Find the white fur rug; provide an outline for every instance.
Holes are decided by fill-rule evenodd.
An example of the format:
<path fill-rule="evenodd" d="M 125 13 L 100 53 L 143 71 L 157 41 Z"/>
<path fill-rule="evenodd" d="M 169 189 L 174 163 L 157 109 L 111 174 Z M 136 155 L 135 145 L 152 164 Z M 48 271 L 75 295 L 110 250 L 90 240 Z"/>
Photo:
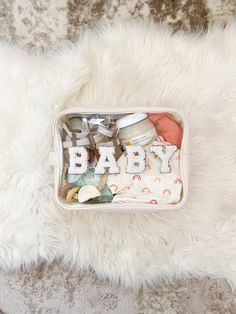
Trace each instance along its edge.
<path fill-rule="evenodd" d="M 93 268 L 98 275 L 126 285 L 137 286 L 145 282 L 151 283 L 161 278 L 196 276 L 224 277 L 236 285 L 236 68 L 236 24 L 232 23 L 225 30 L 213 29 L 203 36 L 178 33 L 171 35 L 170 31 L 160 26 L 129 22 L 86 35 L 76 44 L 48 57 L 29 55 L 10 46 L 4 42 L 0 43 L 0 229 L 0 266 L 6 270 L 44 260 L 51 261 L 62 256 L 66 262 L 80 269 Z M 169 106 L 179 108 L 188 118 L 191 134 L 190 192 L 186 206 L 182 210 L 145 214 L 127 214 L 66 211 L 57 207 L 53 194 L 53 171 L 48 164 L 48 155 L 52 147 L 52 121 L 59 111 L 75 105 L 79 107 L 90 106 L 94 108 L 101 106 Z"/>

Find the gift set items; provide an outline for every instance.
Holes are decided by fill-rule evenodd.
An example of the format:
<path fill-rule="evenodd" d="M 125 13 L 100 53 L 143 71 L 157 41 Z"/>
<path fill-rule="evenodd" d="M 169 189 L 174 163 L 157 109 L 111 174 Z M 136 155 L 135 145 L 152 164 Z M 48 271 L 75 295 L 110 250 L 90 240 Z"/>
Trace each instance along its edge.
<path fill-rule="evenodd" d="M 56 121 L 55 126 L 59 141 L 59 148 L 60 162 L 58 162 L 59 174 L 57 180 L 57 195 L 59 202 L 67 208 L 76 209 L 84 208 L 83 204 L 91 208 L 95 205 L 104 204 L 108 209 L 112 205 L 122 206 L 122 204 L 133 205 L 152 206 L 158 207 L 175 206 L 182 203 L 187 192 L 185 185 L 187 176 L 183 168 L 184 151 L 186 127 L 182 117 L 178 113 L 166 111 L 148 112 L 127 112 L 95 113 L 77 112 L 73 110 L 59 115 Z"/>

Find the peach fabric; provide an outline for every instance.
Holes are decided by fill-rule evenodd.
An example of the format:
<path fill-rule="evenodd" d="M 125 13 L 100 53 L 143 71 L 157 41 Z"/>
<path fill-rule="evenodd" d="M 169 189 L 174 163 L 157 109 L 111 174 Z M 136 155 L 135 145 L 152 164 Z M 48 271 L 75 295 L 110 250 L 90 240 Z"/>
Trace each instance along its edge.
<path fill-rule="evenodd" d="M 165 113 L 152 113 L 148 114 L 149 119 L 154 125 L 156 129 L 158 136 L 162 137 L 164 141 L 177 146 L 178 150 L 180 148 L 182 139 L 182 131 L 180 127 L 174 119 L 174 118 L 171 114 Z"/>

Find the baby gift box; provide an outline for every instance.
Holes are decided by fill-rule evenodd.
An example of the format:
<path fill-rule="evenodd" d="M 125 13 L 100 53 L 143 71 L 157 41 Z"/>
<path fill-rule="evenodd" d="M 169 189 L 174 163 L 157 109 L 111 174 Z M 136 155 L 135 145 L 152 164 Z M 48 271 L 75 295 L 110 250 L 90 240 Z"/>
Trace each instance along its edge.
<path fill-rule="evenodd" d="M 55 171 L 55 197 L 58 204 L 66 210 L 88 210 L 128 212 L 170 210 L 177 209 L 183 206 L 188 194 L 188 170 L 189 160 L 188 137 L 188 124 L 182 113 L 173 108 L 151 107 L 147 108 L 100 109 L 98 113 L 91 109 L 84 110 L 76 108 L 66 110 L 58 114 L 53 124 L 54 150 L 50 155 L 50 161 Z M 165 131 L 168 135 L 168 128 L 172 128 L 172 123 L 175 128 L 169 134 L 165 139 Z M 104 124 L 111 118 L 111 127 Z M 181 130 L 181 142 L 177 137 L 179 130 Z M 168 153 L 168 158 L 164 160 Z"/>

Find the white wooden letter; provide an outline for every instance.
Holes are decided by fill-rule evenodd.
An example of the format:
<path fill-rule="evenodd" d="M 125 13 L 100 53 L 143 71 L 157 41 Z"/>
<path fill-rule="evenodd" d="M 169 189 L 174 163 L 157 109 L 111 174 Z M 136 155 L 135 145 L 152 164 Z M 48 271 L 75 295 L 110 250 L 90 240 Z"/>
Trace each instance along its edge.
<path fill-rule="evenodd" d="M 114 158 L 115 152 L 115 147 L 109 147 L 99 146 L 99 149 L 100 157 L 95 169 L 95 174 L 104 174 L 105 172 L 105 168 L 109 168 L 109 172 L 110 174 L 119 173 L 119 168 L 117 165 L 115 157 Z"/>
<path fill-rule="evenodd" d="M 169 161 L 177 149 L 177 146 L 175 145 L 156 145 L 150 147 L 150 152 L 156 153 L 154 154 L 159 157 L 161 161 L 160 170 L 161 173 L 169 173 L 171 172 L 171 168 L 169 165 Z"/>
<path fill-rule="evenodd" d="M 127 146 L 126 149 L 128 157 L 127 168 L 127 173 L 142 173 L 145 169 L 145 151 L 143 147 L 139 146 Z"/>
<path fill-rule="evenodd" d="M 82 174 L 86 172 L 87 171 L 88 163 L 88 153 L 86 149 L 87 148 L 80 146 L 82 147 L 72 147 L 68 148 L 69 156 L 69 164 L 68 173 L 71 174 Z"/>

